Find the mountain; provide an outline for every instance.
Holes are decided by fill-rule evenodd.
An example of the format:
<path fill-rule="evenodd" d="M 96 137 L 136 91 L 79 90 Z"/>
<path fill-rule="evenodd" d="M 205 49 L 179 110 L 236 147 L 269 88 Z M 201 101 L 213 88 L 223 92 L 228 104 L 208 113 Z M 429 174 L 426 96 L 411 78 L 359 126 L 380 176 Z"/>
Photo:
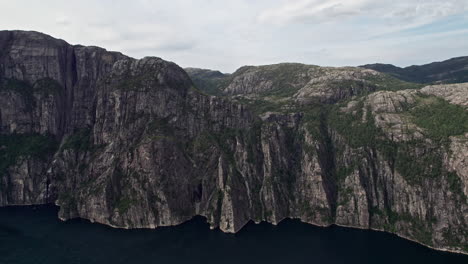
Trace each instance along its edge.
<path fill-rule="evenodd" d="M 274 101 L 278 98 L 282 101 L 291 100 L 295 103 L 313 100 L 324 102 L 333 103 L 353 96 L 366 94 L 378 90 L 399 90 L 405 88 L 421 88 L 421 85 L 406 82 L 384 74 L 380 74 L 376 71 L 353 67 L 342 67 L 336 68 L 294 63 L 281 63 L 281 64 L 258 66 L 243 66 L 232 74 L 222 76 L 218 75 L 214 78 L 210 76 L 200 76 L 194 69 L 186 71 L 192 79 L 202 79 L 206 82 L 194 81 L 195 87 L 211 95 L 240 96 L 247 98 Z M 217 88 L 216 94 L 211 93 L 211 88 L 214 84 Z M 211 84 L 206 86 L 207 81 Z"/>
<path fill-rule="evenodd" d="M 197 215 L 204 216 L 212 228 L 219 228 L 226 232 L 238 232 L 248 221 L 277 223 L 286 218 L 294 218 L 320 226 L 337 225 L 388 231 L 438 249 L 468 253 L 468 160 L 468 84 L 426 86 L 405 82 L 373 70 L 352 67 L 332 68 L 298 64 L 285 64 L 243 67 L 231 75 L 208 71 L 185 70 L 173 63 L 152 56 L 138 60 L 99 48 L 73 45 L 37 32 L 0 31 L 0 206 L 54 203 L 60 206 L 59 217 L 64 220 L 80 217 L 115 227 L 130 228 L 152 228 L 179 224 Z M 209 90 L 191 80 L 189 74 L 212 80 L 221 97 L 207 94 Z"/>
<path fill-rule="evenodd" d="M 411 66 L 402 68 L 389 64 L 370 64 L 361 66 L 361 67 L 374 70 L 394 76 L 402 80 L 419 83 L 455 83 L 468 82 L 468 57 L 459 57 L 440 62 L 434 62 L 429 64 L 418 66 Z"/>
<path fill-rule="evenodd" d="M 202 90 L 208 94 L 215 95 L 220 95 L 223 93 L 220 89 L 223 82 L 230 74 L 224 74 L 219 71 L 214 71 L 206 69 L 190 68 L 183 69 L 188 73 L 191 79 L 196 86 L 202 88 Z"/>

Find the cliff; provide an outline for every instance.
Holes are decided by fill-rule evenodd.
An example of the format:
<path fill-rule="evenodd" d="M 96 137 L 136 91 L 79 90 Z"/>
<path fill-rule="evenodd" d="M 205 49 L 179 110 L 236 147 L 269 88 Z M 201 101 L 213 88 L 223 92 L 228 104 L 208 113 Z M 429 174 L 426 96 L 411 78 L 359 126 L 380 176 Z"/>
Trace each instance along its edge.
<path fill-rule="evenodd" d="M 36 32 L 0 31 L 0 38 L 0 156 L 0 206 L 55 203 L 60 206 L 59 217 L 64 220 L 79 217 L 117 227 L 130 228 L 150 228 L 179 224 L 197 215 L 205 216 L 212 227 L 228 232 L 238 232 L 248 221 L 277 223 L 285 218 L 297 218 L 309 223 L 326 226 L 331 224 L 385 230 L 439 249 L 468 253 L 468 168 L 468 113 L 467 108 L 468 84 L 423 87 L 396 79 L 372 70 L 356 68 L 329 68 L 297 64 L 284 64 L 242 68 L 230 75 L 208 74 L 222 96 L 209 96 L 203 87 L 196 87 L 186 72 L 174 63 L 151 57 L 138 60 L 95 47 L 74 46 Z"/>

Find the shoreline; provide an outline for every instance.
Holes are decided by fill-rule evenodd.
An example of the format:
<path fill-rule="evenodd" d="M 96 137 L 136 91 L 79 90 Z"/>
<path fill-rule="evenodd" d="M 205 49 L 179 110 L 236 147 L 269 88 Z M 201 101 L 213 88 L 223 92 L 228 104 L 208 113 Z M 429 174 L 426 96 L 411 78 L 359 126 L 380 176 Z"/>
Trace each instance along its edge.
<path fill-rule="evenodd" d="M 287 218 L 282 219 L 276 223 L 265 221 L 256 222 L 251 219 L 244 224 L 239 230 L 235 232 L 227 231 L 222 230 L 219 226 L 213 226 L 207 221 L 210 230 L 214 230 L 218 229 L 222 232 L 226 234 L 235 234 L 239 232 L 247 225 L 251 222 L 257 225 L 264 222 L 274 226 L 276 226 L 283 221 L 288 219 L 293 220 L 298 220 L 302 223 L 322 228 L 329 228 L 335 226 L 346 228 L 361 230 L 365 230 L 377 232 L 381 232 L 397 236 L 397 237 L 416 243 L 432 250 L 450 253 L 455 254 L 459 254 L 468 256 L 468 252 L 457 250 L 453 250 L 445 248 L 438 248 L 431 246 L 425 244 L 408 237 L 399 234 L 386 231 L 382 229 L 372 228 L 365 228 L 338 224 L 322 225 L 314 223 L 306 222 L 299 218 L 291 218 L 287 217 Z M 112 228 L 129 230 L 134 229 L 145 229 L 152 230 L 156 229 L 160 227 L 173 227 L 178 226 L 187 222 L 198 216 L 207 219 L 206 216 L 200 215 L 194 215 L 193 217 L 187 220 L 180 223 L 169 225 L 150 227 L 125 227 L 117 226 L 110 224 L 106 223 L 102 223 L 88 219 L 78 217 L 78 218 L 87 220 L 91 223 L 97 223 L 102 224 L 108 226 Z M 72 219 L 65 219 L 58 217 L 63 222 Z"/>
<path fill-rule="evenodd" d="M 381 232 L 393 235 L 395 235 L 400 238 L 410 241 L 431 249 L 433 250 L 451 253 L 457 254 L 466 255 L 468 256 L 468 252 L 466 252 L 458 250 L 453 250 L 445 248 L 438 248 L 424 244 L 424 243 L 417 241 L 413 239 L 400 234 L 396 233 L 389 232 L 385 230 L 376 228 L 365 228 L 357 226 L 346 225 L 333 223 L 334 224 L 324 225 L 305 221 L 299 218 L 289 218 L 287 217 L 282 219 L 276 223 L 271 223 L 266 221 L 262 221 L 276 226 L 277 225 L 284 220 L 289 219 L 295 220 L 299 220 L 300 222 L 318 227 L 324 228 L 328 228 L 334 226 L 360 230 L 368 230 L 377 232 Z M 255 222 L 253 223 L 257 224 L 259 223 Z"/>
<path fill-rule="evenodd" d="M 332 224 L 328 226 L 325 227 L 329 227 L 334 225 L 337 226 L 347 228 L 362 230 L 369 230 L 377 232 L 381 232 L 394 235 L 398 237 L 418 244 L 431 249 L 433 250 L 451 253 L 464 255 L 468 256 L 468 252 L 461 251 L 457 250 L 453 250 L 445 248 L 438 248 L 431 246 L 425 244 L 400 234 L 396 233 L 389 232 L 382 229 L 372 228 L 364 228 L 352 226 L 342 225 L 336 224 Z"/>

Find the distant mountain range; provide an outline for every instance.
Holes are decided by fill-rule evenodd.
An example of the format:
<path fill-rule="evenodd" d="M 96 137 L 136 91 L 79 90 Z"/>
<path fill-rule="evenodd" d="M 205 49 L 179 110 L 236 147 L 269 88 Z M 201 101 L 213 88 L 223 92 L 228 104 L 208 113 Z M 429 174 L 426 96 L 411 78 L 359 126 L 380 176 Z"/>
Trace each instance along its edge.
<path fill-rule="evenodd" d="M 455 83 L 468 82 L 468 56 L 460 57 L 454 58 L 440 62 L 435 62 L 428 64 L 417 66 L 411 66 L 402 68 L 389 64 L 379 64 L 381 63 L 363 65 L 362 68 L 372 69 L 384 73 L 386 73 L 405 81 L 421 83 Z"/>
<path fill-rule="evenodd" d="M 216 70 L 193 68 L 184 68 L 189 75 L 197 88 L 210 95 L 221 95 L 229 91 L 226 90 L 232 81 L 238 77 L 247 74 L 247 79 L 251 80 L 253 71 L 265 72 L 272 75 L 275 78 L 283 78 L 283 83 L 287 88 L 294 82 L 299 80 L 295 75 L 302 71 L 315 68 L 320 71 L 327 69 L 332 71 L 340 68 L 330 68 L 294 63 L 281 63 L 281 64 L 258 66 L 243 66 L 231 74 L 226 74 Z M 454 58 L 440 62 L 435 62 L 423 65 L 416 65 L 403 68 L 388 64 L 377 63 L 358 66 L 361 68 L 369 69 L 389 75 L 389 77 L 393 77 L 403 81 L 421 84 L 448 84 L 468 82 L 468 56 Z M 343 67 L 340 69 L 356 69 L 356 67 Z M 285 78 L 286 72 L 293 78 Z M 401 83 L 395 82 L 394 85 L 401 85 Z M 265 79 L 272 79 L 264 75 Z M 276 88 L 284 90 L 282 86 Z M 255 87 L 250 84 L 251 87 Z"/>

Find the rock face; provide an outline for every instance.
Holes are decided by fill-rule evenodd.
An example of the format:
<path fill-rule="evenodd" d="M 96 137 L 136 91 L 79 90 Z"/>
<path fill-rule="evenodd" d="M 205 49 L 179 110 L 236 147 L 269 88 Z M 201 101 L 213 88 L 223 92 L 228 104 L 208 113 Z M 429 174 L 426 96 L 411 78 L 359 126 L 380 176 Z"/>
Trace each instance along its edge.
<path fill-rule="evenodd" d="M 46 35 L 35 32 L 13 31 L 0 31 L 0 104 L 0 117 L 2 141 L 7 143 L 7 148 L 2 154 L 3 161 L 1 165 L 2 174 L 10 176 L 1 178 L 0 204 L 31 204 L 48 202 L 49 190 L 51 179 L 46 176 L 46 172 L 52 159 L 57 143 L 63 139 L 64 135 L 82 127 L 91 126 L 94 122 L 92 112 L 94 105 L 93 101 L 97 88 L 97 83 L 108 74 L 116 61 L 127 57 L 119 53 L 108 52 L 101 48 L 93 47 L 72 46 L 62 40 L 58 40 Z"/>
<path fill-rule="evenodd" d="M 216 85 L 228 97 L 207 96 L 195 88 L 188 74 L 175 64 L 156 58 L 135 59 L 94 47 L 73 46 L 36 32 L 0 31 L 0 37 L 0 156 L 0 206 L 51 203 L 59 204 L 61 220 L 79 217 L 117 227 L 134 228 L 169 226 L 184 222 L 196 215 L 205 216 L 212 227 L 228 232 L 238 232 L 248 221 L 277 223 L 285 218 L 298 218 L 305 222 L 326 226 L 332 224 L 389 231 L 439 249 L 468 252 L 468 181 L 467 168 L 468 116 L 459 96 L 468 94 L 467 83 L 442 91 L 434 87 L 396 91 L 396 87 L 414 87 L 370 70 L 285 64 L 261 68 L 251 67 L 242 68 Z M 455 126 L 443 117 L 456 113 Z M 440 123 L 444 129 L 435 129 L 430 125 Z"/>
<path fill-rule="evenodd" d="M 421 89 L 421 92 L 428 95 L 434 95 L 443 98 L 453 104 L 460 105 L 468 109 L 468 94 L 466 93 L 467 87 L 466 83 L 459 84 L 439 85 L 433 85 L 427 86 Z"/>

